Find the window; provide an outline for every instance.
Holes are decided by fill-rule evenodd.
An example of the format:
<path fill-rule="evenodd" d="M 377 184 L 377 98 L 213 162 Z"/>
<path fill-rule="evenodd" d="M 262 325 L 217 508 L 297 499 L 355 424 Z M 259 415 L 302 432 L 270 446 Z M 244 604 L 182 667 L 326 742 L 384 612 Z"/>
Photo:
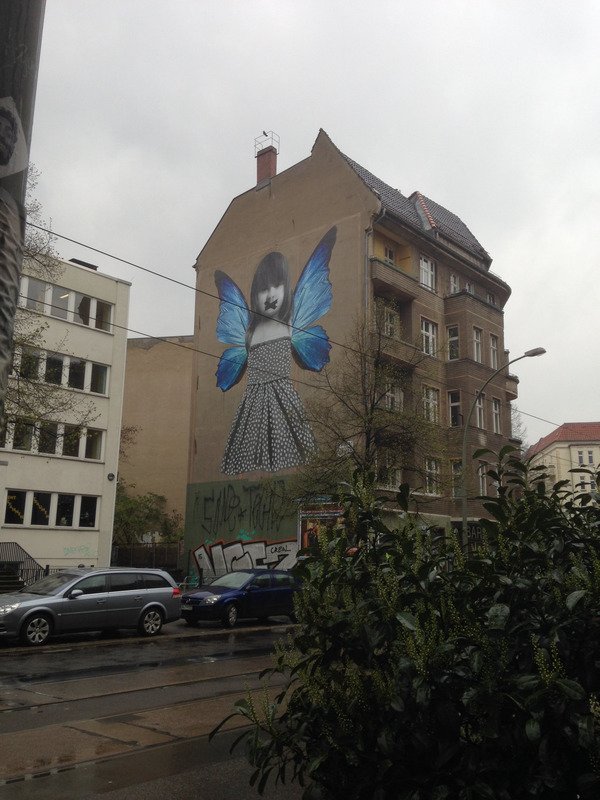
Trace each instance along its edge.
<path fill-rule="evenodd" d="M 58 435 L 58 424 L 51 422 L 42 422 L 39 427 L 38 453 L 55 454 L 57 449 Z"/>
<path fill-rule="evenodd" d="M 31 451 L 32 449 L 35 427 L 34 423 L 21 419 L 17 419 L 14 424 L 12 450 Z"/>
<path fill-rule="evenodd" d="M 440 474 L 440 463 L 438 459 L 431 457 L 426 457 L 425 462 L 425 491 L 427 494 L 438 495 L 440 494 L 440 484 L 439 480 Z"/>
<path fill-rule="evenodd" d="M 85 442 L 85 458 L 88 459 L 100 460 L 102 452 L 102 431 L 92 429 L 88 429 L 86 433 Z"/>
<path fill-rule="evenodd" d="M 493 425 L 493 432 L 497 434 L 501 434 L 501 402 L 498 398 L 493 398 L 492 403 Z"/>
<path fill-rule="evenodd" d="M 7 495 L 7 502 L 5 514 L 5 524 L 23 524 L 24 522 L 26 499 L 27 492 L 9 489 Z"/>
<path fill-rule="evenodd" d="M 96 308 L 95 325 L 96 329 L 107 331 L 110 331 L 111 316 L 112 306 L 97 299 L 96 304 Z"/>
<path fill-rule="evenodd" d="M 433 387 L 423 386 L 423 406 L 424 418 L 430 422 L 436 423 L 439 422 L 439 390 Z"/>
<path fill-rule="evenodd" d="M 76 292 L 75 294 L 75 298 L 74 321 L 84 325 L 89 326 L 91 302 L 91 298 Z"/>
<path fill-rule="evenodd" d="M 60 386 L 62 384 L 63 362 L 63 358 L 61 355 L 48 353 L 46 357 L 45 377 L 44 378 L 46 383 L 48 383 Z"/>
<path fill-rule="evenodd" d="M 385 408 L 391 411 L 400 411 L 403 407 L 403 390 L 398 384 L 388 383 L 386 386 L 386 392 L 384 399 Z"/>
<path fill-rule="evenodd" d="M 495 306 L 495 296 L 492 292 L 488 292 L 487 295 L 487 302 L 490 304 Z"/>
<path fill-rule="evenodd" d="M 58 286 L 52 286 L 50 314 L 55 317 L 66 320 L 68 316 L 68 305 L 70 293 L 68 289 Z"/>
<path fill-rule="evenodd" d="M 68 387 L 82 390 L 84 389 L 85 377 L 85 372 L 86 362 L 82 360 L 72 357 L 69 358 L 68 380 Z"/>
<path fill-rule="evenodd" d="M 111 592 L 124 591 L 138 591 L 145 588 L 143 576 L 142 574 L 135 573 L 114 573 L 110 575 L 110 585 L 109 589 Z"/>
<path fill-rule="evenodd" d="M 28 277 L 28 286 L 26 294 L 25 303 L 26 308 L 37 312 L 44 313 L 45 305 L 46 284 L 45 283 L 34 278 Z"/>
<path fill-rule="evenodd" d="M 97 507 L 97 497 L 51 493 L 43 491 L 31 491 L 9 489 L 7 493 L 7 499 L 4 522 L 11 525 L 26 525 L 50 527 L 74 527 L 74 521 L 78 519 L 78 527 L 96 527 Z"/>
<path fill-rule="evenodd" d="M 478 328 L 473 328 L 473 354 L 474 360 L 480 363 L 483 363 L 482 352 L 482 330 Z"/>
<path fill-rule="evenodd" d="M 452 497 L 458 498 L 463 496 L 462 487 L 462 462 L 460 460 L 451 462 L 451 475 L 452 493 Z"/>
<path fill-rule="evenodd" d="M 385 248 L 385 260 L 393 264 L 395 264 L 395 251 L 391 248 L 387 246 Z"/>
<path fill-rule="evenodd" d="M 579 465 L 583 465 L 584 463 L 584 452 L 583 450 L 579 450 L 578 453 L 578 463 Z"/>
<path fill-rule="evenodd" d="M 460 285 L 458 276 L 454 274 L 450 274 L 450 293 L 453 294 L 460 292 Z"/>
<path fill-rule="evenodd" d="M 108 368 L 103 365 L 92 363 L 91 368 L 91 379 L 90 390 L 91 392 L 105 395 L 107 392 L 107 380 Z"/>
<path fill-rule="evenodd" d="M 39 380 L 40 360 L 41 359 L 39 351 L 24 349 L 21 354 L 19 373 L 21 377 L 27 380 L 34 381 Z"/>
<path fill-rule="evenodd" d="M 389 307 L 384 307 L 384 330 L 383 332 L 385 336 L 390 338 L 399 339 L 400 331 L 400 323 L 399 316 L 396 311 Z"/>
<path fill-rule="evenodd" d="M 458 326 L 449 326 L 447 329 L 448 360 L 455 360 L 459 358 L 459 330 Z"/>
<path fill-rule="evenodd" d="M 437 332 L 438 328 L 437 324 L 423 317 L 421 320 L 422 346 L 422 352 L 423 352 L 429 355 L 435 355 L 437 351 Z"/>
<path fill-rule="evenodd" d="M 90 575 L 76 584 L 74 588 L 80 590 L 84 595 L 93 594 L 99 594 L 107 592 L 107 575 Z"/>
<path fill-rule="evenodd" d="M 62 456 L 79 457 L 79 442 L 81 433 L 79 427 L 65 424 L 63 429 Z"/>
<path fill-rule="evenodd" d="M 73 523 L 74 511 L 75 495 L 59 494 L 57 503 L 56 522 L 58 526 L 72 527 Z"/>
<path fill-rule="evenodd" d="M 431 291 L 435 291 L 436 285 L 436 265 L 434 261 L 423 255 L 420 255 L 420 284 Z"/>
<path fill-rule="evenodd" d="M 472 294 L 474 293 L 473 286 L 471 282 L 466 282 L 465 287 L 466 291 L 470 294 Z"/>
<path fill-rule="evenodd" d="M 491 334 L 490 337 L 490 366 L 493 370 L 498 368 L 498 336 Z"/>
<path fill-rule="evenodd" d="M 479 495 L 482 496 L 487 496 L 487 464 L 484 462 L 479 462 L 478 473 Z"/>
<path fill-rule="evenodd" d="M 449 422 L 451 427 L 457 427 L 462 424 L 460 394 L 460 391 L 452 391 L 448 393 L 449 415 Z"/>
<path fill-rule="evenodd" d="M 592 450 L 588 450 L 587 452 L 588 458 L 588 463 L 589 465 L 593 465 L 594 463 L 593 452 Z"/>
<path fill-rule="evenodd" d="M 31 525 L 49 526 L 50 514 L 51 494 L 47 492 L 33 492 L 33 503 L 31 517 Z"/>
<path fill-rule="evenodd" d="M 484 395 L 481 395 L 477 398 L 475 410 L 476 420 L 476 427 L 483 429 L 485 426 L 485 420 L 484 407 L 485 399 Z"/>
<path fill-rule="evenodd" d="M 96 521 L 96 511 L 97 499 L 96 497 L 82 496 L 81 499 L 79 523 L 79 527 L 95 527 Z"/>

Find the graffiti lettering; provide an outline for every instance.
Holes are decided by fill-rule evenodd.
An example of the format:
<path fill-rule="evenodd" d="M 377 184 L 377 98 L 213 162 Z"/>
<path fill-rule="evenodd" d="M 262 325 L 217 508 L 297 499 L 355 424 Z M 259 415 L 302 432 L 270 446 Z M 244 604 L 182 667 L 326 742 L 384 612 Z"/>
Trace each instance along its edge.
<path fill-rule="evenodd" d="M 269 542 L 265 540 L 245 541 L 234 540 L 226 543 L 222 541 L 216 542 L 211 545 L 203 544 L 193 551 L 194 560 L 199 571 L 203 577 L 203 581 L 210 581 L 224 573 L 253 568 L 268 568 L 289 569 L 295 564 L 298 547 L 296 540 L 288 540 L 276 542 Z"/>
<path fill-rule="evenodd" d="M 273 491 L 265 491 L 260 484 L 246 484 L 240 482 L 202 488 L 194 498 L 194 519 L 198 522 L 207 539 L 215 539 L 234 534 L 241 529 L 254 535 L 258 533 L 266 536 L 277 534 L 284 519 L 290 517 L 290 510 L 283 499 L 284 493 L 280 486 Z"/>

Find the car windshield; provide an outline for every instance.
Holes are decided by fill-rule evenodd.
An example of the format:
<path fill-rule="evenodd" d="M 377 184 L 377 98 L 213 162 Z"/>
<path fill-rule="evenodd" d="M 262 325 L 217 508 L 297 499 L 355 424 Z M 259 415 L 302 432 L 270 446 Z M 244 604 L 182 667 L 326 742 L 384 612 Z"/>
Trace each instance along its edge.
<path fill-rule="evenodd" d="M 79 575 L 61 571 L 47 576 L 35 583 L 21 589 L 20 593 L 43 595 L 55 595 L 63 586 L 76 578 L 81 576 Z"/>
<path fill-rule="evenodd" d="M 221 576 L 214 581 L 210 586 L 219 586 L 229 588 L 241 588 L 249 579 L 253 577 L 253 573 L 245 571 L 235 571 Z"/>

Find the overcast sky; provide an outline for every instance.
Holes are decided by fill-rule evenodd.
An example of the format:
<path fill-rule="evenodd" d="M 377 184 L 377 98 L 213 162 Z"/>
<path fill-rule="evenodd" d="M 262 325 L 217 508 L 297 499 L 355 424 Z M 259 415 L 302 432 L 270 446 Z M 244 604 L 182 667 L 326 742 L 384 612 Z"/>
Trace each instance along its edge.
<path fill-rule="evenodd" d="M 566 421 L 600 421 L 600 371 L 598 365 L 600 170 L 600 2 L 596 0 L 369 0 L 47 0 L 31 156 L 41 175 L 36 196 L 56 233 L 192 286 L 194 261 L 232 199 L 255 185 L 254 139 L 264 130 L 280 135 L 279 172 L 307 157 L 321 127 L 344 153 L 405 194 L 418 190 L 460 216 L 493 258 L 492 269 L 513 288 L 505 312 L 505 342 L 513 358 L 530 348 L 545 347 L 547 355 L 519 362 L 513 369 L 520 377 L 519 407 L 531 443 Z M 166 336 L 192 334 L 194 291 L 60 239 L 58 253 L 96 263 L 103 272 L 131 281 L 130 335 Z"/>

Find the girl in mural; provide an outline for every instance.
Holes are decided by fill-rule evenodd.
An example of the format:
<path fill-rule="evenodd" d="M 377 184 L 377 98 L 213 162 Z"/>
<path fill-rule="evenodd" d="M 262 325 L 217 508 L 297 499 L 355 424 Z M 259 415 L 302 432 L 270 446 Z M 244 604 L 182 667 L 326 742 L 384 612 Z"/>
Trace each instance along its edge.
<path fill-rule="evenodd" d="M 329 360 L 330 343 L 322 326 L 312 324 L 329 310 L 332 299 L 329 264 L 336 237 L 335 226 L 322 239 L 308 261 L 293 293 L 288 263 L 282 253 L 270 252 L 258 265 L 252 284 L 249 310 L 243 295 L 233 280 L 221 271 L 215 271 L 215 281 L 221 301 L 217 329 L 218 341 L 233 345 L 222 354 L 216 373 L 218 387 L 226 391 L 241 379 L 247 366 L 248 376 L 247 385 L 231 427 L 222 463 L 222 473 L 236 474 L 258 470 L 273 472 L 307 463 L 316 450 L 315 440 L 301 400 L 289 377 L 292 357 L 304 369 L 319 371 Z"/>

